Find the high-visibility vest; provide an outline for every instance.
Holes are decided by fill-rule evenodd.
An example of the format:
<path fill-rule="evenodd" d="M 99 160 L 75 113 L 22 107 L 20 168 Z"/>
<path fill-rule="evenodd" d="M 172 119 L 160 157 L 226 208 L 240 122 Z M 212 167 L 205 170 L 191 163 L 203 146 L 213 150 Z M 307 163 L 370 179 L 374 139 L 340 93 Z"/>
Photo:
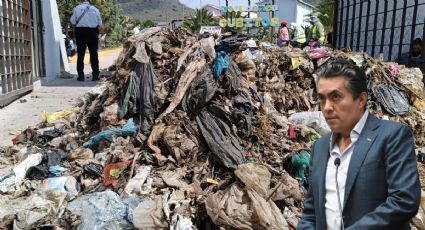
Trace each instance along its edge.
<path fill-rule="evenodd" d="M 296 39 L 296 42 L 302 44 L 306 42 L 306 36 L 305 32 L 303 28 L 298 28 L 294 29 L 294 35 Z"/>
<path fill-rule="evenodd" d="M 322 35 L 321 36 L 316 25 L 313 25 L 312 29 L 310 30 L 312 31 L 311 34 L 311 35 L 313 39 L 317 39 L 322 43 L 324 42 L 325 38 L 324 34 Z"/>

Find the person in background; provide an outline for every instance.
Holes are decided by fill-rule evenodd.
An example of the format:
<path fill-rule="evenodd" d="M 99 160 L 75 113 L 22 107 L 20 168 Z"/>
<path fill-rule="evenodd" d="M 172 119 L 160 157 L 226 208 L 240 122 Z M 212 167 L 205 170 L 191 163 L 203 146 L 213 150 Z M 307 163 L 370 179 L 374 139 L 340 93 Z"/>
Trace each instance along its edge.
<path fill-rule="evenodd" d="M 327 39 L 327 44 L 331 47 L 333 47 L 333 31 L 332 31 L 328 33 L 326 37 L 327 37 L 326 41 Z"/>
<path fill-rule="evenodd" d="M 289 39 L 290 41 L 288 26 L 287 28 L 287 23 L 286 21 L 282 21 L 279 30 L 279 36 L 277 44 L 280 47 L 287 46 L 288 44 Z"/>
<path fill-rule="evenodd" d="M 411 128 L 396 122 L 378 119 L 366 109 L 368 99 L 366 73 L 351 60 L 337 59 L 324 65 L 317 73 L 316 86 L 320 107 L 331 132 L 323 136 L 313 144 L 310 161 L 309 188 L 305 200 L 303 215 L 297 227 L 298 230 L 338 230 L 345 229 L 356 230 L 371 229 L 406 230 L 410 229 L 409 221 L 417 214 L 421 198 L 421 190 L 418 173 L 414 139 Z"/>
<path fill-rule="evenodd" d="M 253 60 L 253 59 L 261 62 L 263 59 L 262 54 L 263 54 L 261 50 L 258 46 L 255 40 L 251 39 L 250 39 L 245 42 L 245 45 L 247 49 L 244 51 L 243 52 L 244 57 L 249 60 Z"/>
<path fill-rule="evenodd" d="M 399 64 L 405 65 L 408 67 L 414 67 L 421 68 L 422 60 L 422 40 L 421 38 L 417 38 L 412 42 L 410 52 L 408 53 L 403 53 L 400 57 L 398 61 Z"/>
<path fill-rule="evenodd" d="M 135 26 L 132 31 L 133 35 L 140 33 L 140 26 Z"/>
<path fill-rule="evenodd" d="M 87 46 L 90 54 L 90 59 L 92 70 L 92 81 L 99 81 L 99 67 L 98 52 L 99 32 L 102 28 L 102 21 L 99 10 L 95 6 L 91 5 L 90 1 L 86 0 L 81 0 L 81 3 L 73 9 L 73 13 L 70 19 L 71 24 L 75 27 L 75 35 L 77 47 L 77 63 L 78 81 L 84 81 L 84 58 Z"/>
<path fill-rule="evenodd" d="M 69 61 L 70 59 L 70 58 L 76 54 L 76 48 L 74 43 L 72 39 L 64 34 L 63 35 L 65 42 L 65 46 L 68 58 Z"/>
<path fill-rule="evenodd" d="M 325 37 L 325 32 L 323 24 L 320 21 L 316 15 L 312 15 L 309 21 L 311 25 L 311 30 L 310 34 L 309 39 L 308 38 L 309 43 L 317 43 L 318 46 L 322 45 L 324 43 Z"/>
<path fill-rule="evenodd" d="M 299 47 L 303 48 L 306 42 L 306 34 L 304 29 L 300 27 L 294 22 L 290 24 L 290 32 L 291 30 L 290 37 L 292 46 L 296 47 L 300 46 Z"/>

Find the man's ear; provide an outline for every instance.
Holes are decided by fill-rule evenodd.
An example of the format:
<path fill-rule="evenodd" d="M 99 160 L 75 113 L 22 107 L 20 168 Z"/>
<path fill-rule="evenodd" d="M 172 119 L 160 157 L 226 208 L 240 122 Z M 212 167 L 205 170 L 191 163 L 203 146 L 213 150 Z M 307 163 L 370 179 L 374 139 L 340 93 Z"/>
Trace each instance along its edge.
<path fill-rule="evenodd" d="M 366 106 L 368 98 L 368 94 L 365 92 L 363 92 L 359 95 L 360 105 L 363 109 L 365 106 Z"/>

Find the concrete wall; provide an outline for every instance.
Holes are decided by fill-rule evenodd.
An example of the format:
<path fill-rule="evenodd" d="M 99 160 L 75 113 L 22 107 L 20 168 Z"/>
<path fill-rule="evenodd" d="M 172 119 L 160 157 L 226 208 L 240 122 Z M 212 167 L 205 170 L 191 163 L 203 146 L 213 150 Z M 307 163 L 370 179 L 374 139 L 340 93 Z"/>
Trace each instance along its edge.
<path fill-rule="evenodd" d="M 278 5 L 278 10 L 279 11 L 275 12 L 275 17 L 279 18 L 280 21 L 285 21 L 289 23 L 294 22 L 295 22 L 300 25 L 305 24 L 304 19 L 304 15 L 310 13 L 311 13 L 312 9 L 311 7 L 296 0 L 275 0 L 275 4 Z M 259 14 L 259 17 L 271 17 L 271 13 L 264 13 L 264 12 Z M 261 3 L 262 4 L 270 4 L 273 2 L 270 0 L 268 0 Z"/>
<path fill-rule="evenodd" d="M 61 75 L 61 64 L 63 65 L 65 71 L 69 71 L 69 66 L 67 58 L 66 53 L 63 36 L 61 29 L 60 21 L 59 16 L 56 0 L 42 0 L 42 17 L 44 25 L 43 36 L 44 47 L 45 73 L 45 80 L 51 80 L 56 78 Z"/>
<path fill-rule="evenodd" d="M 309 24 L 306 20 L 308 17 L 305 16 L 308 15 L 312 13 L 313 9 L 313 7 L 302 3 L 300 2 L 299 1 L 297 5 L 296 16 L 296 23 L 299 25 L 309 25 Z"/>
<path fill-rule="evenodd" d="M 209 13 L 213 15 L 213 17 L 219 17 L 221 16 L 221 12 L 219 8 L 218 9 L 218 5 L 217 8 L 209 4 L 202 7 L 202 8 L 207 10 Z"/>

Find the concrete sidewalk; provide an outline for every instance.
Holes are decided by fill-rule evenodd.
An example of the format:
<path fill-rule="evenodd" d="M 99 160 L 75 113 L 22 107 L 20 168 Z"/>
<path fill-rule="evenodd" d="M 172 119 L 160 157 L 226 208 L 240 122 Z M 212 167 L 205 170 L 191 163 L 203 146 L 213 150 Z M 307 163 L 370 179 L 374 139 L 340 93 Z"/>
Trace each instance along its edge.
<path fill-rule="evenodd" d="M 70 74 L 72 74 L 72 78 L 59 78 L 45 83 L 43 79 L 34 83 L 34 90 L 28 94 L 5 107 L 0 109 L 0 146 L 12 145 L 11 139 L 15 136 L 17 132 L 40 123 L 42 120 L 43 110 L 50 113 L 73 108 L 76 99 L 82 95 L 100 82 L 91 82 L 91 68 L 89 64 L 85 64 L 85 68 L 86 78 L 85 82 L 76 81 L 76 65 L 75 61 L 71 61 L 70 66 Z M 112 65 L 118 56 L 121 49 L 109 50 L 105 53 L 101 51 L 99 54 L 99 63 L 100 69 L 107 68 Z"/>

